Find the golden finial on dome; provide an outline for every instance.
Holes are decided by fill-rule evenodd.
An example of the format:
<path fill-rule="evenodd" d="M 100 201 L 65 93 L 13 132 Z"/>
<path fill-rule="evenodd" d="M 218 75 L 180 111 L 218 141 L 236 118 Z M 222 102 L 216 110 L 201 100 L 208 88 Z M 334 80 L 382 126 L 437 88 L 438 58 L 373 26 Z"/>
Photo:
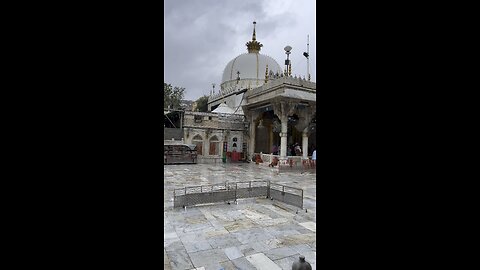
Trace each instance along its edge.
<path fill-rule="evenodd" d="M 256 36 L 255 27 L 256 23 L 254 20 L 253 24 L 254 26 L 252 38 L 252 41 L 250 41 L 246 43 L 247 49 L 249 53 L 258 53 L 261 49 L 262 46 L 263 48 L 263 45 L 256 41 Z"/>

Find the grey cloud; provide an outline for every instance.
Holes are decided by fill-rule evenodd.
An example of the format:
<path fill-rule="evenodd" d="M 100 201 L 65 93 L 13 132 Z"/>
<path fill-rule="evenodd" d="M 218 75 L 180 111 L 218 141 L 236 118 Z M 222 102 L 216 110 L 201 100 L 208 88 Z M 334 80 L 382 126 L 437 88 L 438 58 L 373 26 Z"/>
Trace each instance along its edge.
<path fill-rule="evenodd" d="M 278 33 L 285 31 L 285 27 L 297 27 L 298 16 L 290 12 L 284 12 L 271 16 L 268 11 L 264 10 L 261 2 L 252 0 L 242 1 L 188 0 L 177 1 L 167 0 L 165 3 L 164 24 L 164 68 L 165 82 L 178 86 L 186 88 L 186 99 L 195 100 L 202 95 L 209 93 L 213 82 L 217 84 L 216 88 L 218 90 L 223 70 L 228 62 L 239 54 L 246 53 L 245 43 L 251 39 L 252 29 L 252 20 L 257 19 L 257 38 L 265 47 L 267 52 L 273 50 L 278 51 L 281 58 L 281 50 L 289 38 L 297 38 L 293 32 L 290 36 L 277 37 Z M 271 54 L 280 64 L 283 59 Z M 238 48 L 242 48 L 239 52 Z"/>

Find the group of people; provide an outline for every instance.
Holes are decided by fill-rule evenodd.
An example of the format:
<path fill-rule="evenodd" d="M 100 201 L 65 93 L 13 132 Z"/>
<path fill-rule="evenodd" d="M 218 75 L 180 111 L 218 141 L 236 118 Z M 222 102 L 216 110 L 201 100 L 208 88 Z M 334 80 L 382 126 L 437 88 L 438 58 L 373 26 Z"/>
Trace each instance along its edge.
<path fill-rule="evenodd" d="M 294 143 L 287 148 L 287 156 L 302 156 L 302 150 L 299 144 L 300 143 Z M 313 147 L 308 149 L 310 153 L 310 149 L 314 149 L 313 150 L 309 164 L 313 165 L 314 167 L 316 164 L 316 146 L 311 146 Z M 252 156 L 252 161 L 256 163 L 256 164 L 263 163 L 263 159 L 262 161 L 260 154 L 256 154 Z M 281 150 L 280 146 L 274 145 L 273 144 L 272 150 L 272 154 L 275 155 L 280 155 Z M 279 159 L 276 157 L 274 157 L 269 165 L 270 167 L 274 167 L 278 165 Z"/>
<path fill-rule="evenodd" d="M 302 150 L 298 142 L 293 144 L 291 144 L 287 149 L 287 156 L 302 156 Z M 274 145 L 273 144 L 272 150 L 272 154 L 275 155 L 280 155 L 280 150 L 281 152 L 280 146 Z M 316 160 L 316 149 L 314 145 L 312 148 L 313 152 L 312 153 L 312 160 Z"/>
<path fill-rule="evenodd" d="M 302 156 L 302 150 L 299 144 L 300 143 L 294 143 L 287 148 L 287 156 Z M 272 154 L 276 155 L 280 155 L 280 147 L 276 145 L 273 145 L 272 150 Z"/>

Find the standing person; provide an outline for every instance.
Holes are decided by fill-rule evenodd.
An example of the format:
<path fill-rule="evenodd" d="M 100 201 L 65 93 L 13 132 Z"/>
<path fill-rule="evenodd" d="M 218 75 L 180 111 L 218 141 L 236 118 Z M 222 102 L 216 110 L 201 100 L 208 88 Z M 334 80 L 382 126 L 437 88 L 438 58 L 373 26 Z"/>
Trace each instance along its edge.
<path fill-rule="evenodd" d="M 312 154 L 312 164 L 315 169 L 316 163 L 316 147 L 314 147 L 314 150 Z"/>
<path fill-rule="evenodd" d="M 296 143 L 294 150 L 295 150 L 295 154 L 296 156 L 300 156 L 302 155 L 302 151 L 298 143 Z"/>
<path fill-rule="evenodd" d="M 278 155 L 278 149 L 277 145 L 273 145 L 272 152 L 273 155 Z"/>

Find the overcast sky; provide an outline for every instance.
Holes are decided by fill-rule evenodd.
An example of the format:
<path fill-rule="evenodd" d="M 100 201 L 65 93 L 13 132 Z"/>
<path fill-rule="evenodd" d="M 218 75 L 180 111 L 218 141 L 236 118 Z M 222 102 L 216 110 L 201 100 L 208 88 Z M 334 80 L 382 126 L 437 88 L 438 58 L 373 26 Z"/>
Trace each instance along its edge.
<path fill-rule="evenodd" d="M 164 0 L 164 78 L 166 83 L 185 88 L 185 99 L 195 100 L 203 95 L 209 94 L 212 87 L 212 83 L 216 83 L 215 90 L 219 91 L 224 68 L 229 61 L 243 53 L 247 53 L 246 42 L 251 40 L 253 29 L 253 21 L 256 21 L 256 38 L 263 46 L 259 53 L 273 57 L 283 69 L 286 57 L 284 47 L 289 44 L 293 49 L 290 58 L 292 65 L 292 74 L 307 76 L 307 62 L 303 54 L 307 49 L 307 35 L 309 35 L 310 51 L 310 71 L 312 81 L 316 81 L 315 75 L 316 69 L 316 27 L 315 0 L 204 0 Z"/>

